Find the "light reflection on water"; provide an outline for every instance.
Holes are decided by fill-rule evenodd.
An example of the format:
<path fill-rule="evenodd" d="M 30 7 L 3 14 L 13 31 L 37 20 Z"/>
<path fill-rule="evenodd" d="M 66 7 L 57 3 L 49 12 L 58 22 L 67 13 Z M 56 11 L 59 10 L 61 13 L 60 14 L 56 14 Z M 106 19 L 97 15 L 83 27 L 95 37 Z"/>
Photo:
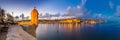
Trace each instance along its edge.
<path fill-rule="evenodd" d="M 98 24 L 91 25 L 89 24 L 39 24 L 38 28 L 37 29 L 37 36 L 38 40 L 99 40 L 97 39 L 102 40 L 118 40 L 118 37 L 120 37 L 120 35 L 116 34 L 119 33 L 120 33 L 120 32 L 117 31 L 120 31 L 119 29 L 116 29 L 112 28 L 111 30 L 111 27 L 105 27 Z M 113 31 L 114 30 L 116 31 Z"/>

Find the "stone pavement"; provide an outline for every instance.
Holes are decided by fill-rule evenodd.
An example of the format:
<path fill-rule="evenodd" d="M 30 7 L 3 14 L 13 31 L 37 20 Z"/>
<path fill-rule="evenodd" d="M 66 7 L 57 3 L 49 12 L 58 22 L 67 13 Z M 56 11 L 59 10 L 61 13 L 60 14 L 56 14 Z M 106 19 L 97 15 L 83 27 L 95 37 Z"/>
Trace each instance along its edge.
<path fill-rule="evenodd" d="M 7 37 L 7 39 L 5 40 L 37 40 L 37 39 L 22 29 L 22 27 L 17 25 L 12 25 L 14 26 L 10 26 L 8 30 Z M 0 34 L 0 36 L 1 36 L 1 35 Z"/>

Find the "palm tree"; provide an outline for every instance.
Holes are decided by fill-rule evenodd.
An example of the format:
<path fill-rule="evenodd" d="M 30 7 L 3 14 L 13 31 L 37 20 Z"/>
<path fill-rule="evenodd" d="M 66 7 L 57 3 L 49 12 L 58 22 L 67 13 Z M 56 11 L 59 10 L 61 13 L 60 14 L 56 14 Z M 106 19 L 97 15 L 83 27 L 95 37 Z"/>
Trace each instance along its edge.
<path fill-rule="evenodd" d="M 5 10 L 0 8 L 0 19 L 4 25 L 4 22 Z"/>
<path fill-rule="evenodd" d="M 24 15 L 23 12 L 20 16 L 22 19 L 23 20 L 24 19 Z"/>

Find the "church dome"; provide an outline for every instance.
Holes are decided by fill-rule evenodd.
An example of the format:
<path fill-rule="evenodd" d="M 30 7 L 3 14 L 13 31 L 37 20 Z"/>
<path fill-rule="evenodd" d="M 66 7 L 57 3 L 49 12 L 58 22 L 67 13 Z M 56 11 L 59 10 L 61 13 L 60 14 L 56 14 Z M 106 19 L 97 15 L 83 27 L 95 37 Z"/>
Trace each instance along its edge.
<path fill-rule="evenodd" d="M 31 14 L 34 13 L 32 14 L 37 13 L 39 12 L 37 10 L 35 6 L 34 8 L 31 12 Z"/>

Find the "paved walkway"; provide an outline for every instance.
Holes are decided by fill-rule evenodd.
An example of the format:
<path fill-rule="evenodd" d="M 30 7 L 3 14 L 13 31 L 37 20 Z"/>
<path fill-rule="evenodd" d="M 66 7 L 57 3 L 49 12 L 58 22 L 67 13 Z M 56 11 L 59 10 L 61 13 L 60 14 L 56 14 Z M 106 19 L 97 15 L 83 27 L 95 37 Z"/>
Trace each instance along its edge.
<path fill-rule="evenodd" d="M 0 32 L 0 40 L 6 40 L 6 36 L 7 32 Z"/>
<path fill-rule="evenodd" d="M 10 26 L 8 30 L 7 39 L 5 40 L 37 40 L 37 39 L 23 30 L 21 26 L 15 25 L 14 26 Z"/>
<path fill-rule="evenodd" d="M 7 33 L 8 28 L 6 27 L 1 27 L 1 24 L 0 26 L 0 40 L 6 40 L 7 35 L 6 37 Z"/>

